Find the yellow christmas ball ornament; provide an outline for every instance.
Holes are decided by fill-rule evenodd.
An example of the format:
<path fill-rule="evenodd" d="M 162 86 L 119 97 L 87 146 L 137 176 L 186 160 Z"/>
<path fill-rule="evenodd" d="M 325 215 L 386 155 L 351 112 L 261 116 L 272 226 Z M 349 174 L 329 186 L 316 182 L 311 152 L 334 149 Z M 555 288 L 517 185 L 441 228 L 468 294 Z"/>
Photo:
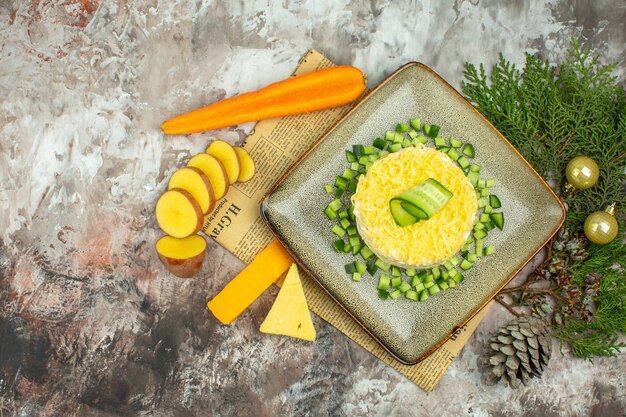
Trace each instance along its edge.
<path fill-rule="evenodd" d="M 612 241 L 618 235 L 618 224 L 616 219 L 614 216 L 615 204 L 612 204 L 603 211 L 597 211 L 589 215 L 586 219 L 584 225 L 584 232 L 587 238 L 592 242 L 598 244 L 606 244 Z"/>
<path fill-rule="evenodd" d="M 599 168 L 596 162 L 592 159 L 586 156 L 577 156 L 569 162 L 566 168 L 565 173 L 568 183 L 565 187 L 571 191 L 572 187 L 578 190 L 583 190 L 591 187 L 597 183 L 599 176 Z"/>

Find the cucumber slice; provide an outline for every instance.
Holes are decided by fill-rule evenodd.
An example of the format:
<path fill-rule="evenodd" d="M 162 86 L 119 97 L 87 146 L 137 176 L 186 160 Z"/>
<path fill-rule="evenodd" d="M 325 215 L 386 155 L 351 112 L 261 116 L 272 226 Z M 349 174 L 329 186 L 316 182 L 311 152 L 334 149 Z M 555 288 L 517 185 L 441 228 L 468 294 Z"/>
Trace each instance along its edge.
<path fill-rule="evenodd" d="M 391 214 L 396 224 L 401 227 L 405 227 L 415 223 L 419 220 L 417 217 L 413 216 L 404 209 L 400 200 L 391 200 L 389 204 L 390 208 Z"/>
<path fill-rule="evenodd" d="M 495 225 L 498 229 L 503 230 L 504 221 L 504 217 L 502 212 L 492 212 L 490 215 L 491 220 L 493 221 Z"/>
<path fill-rule="evenodd" d="M 451 192 L 433 178 L 429 179 L 410 189 L 400 194 L 390 201 L 390 209 L 392 209 L 392 215 L 400 227 L 405 227 L 397 222 L 400 220 L 404 225 L 407 220 L 411 220 L 409 217 L 429 219 L 447 203 L 452 196 Z M 397 205 L 396 201 L 399 201 L 405 204 Z M 398 214 L 398 219 L 394 214 L 394 209 Z M 397 209 L 402 209 L 403 213 Z"/>

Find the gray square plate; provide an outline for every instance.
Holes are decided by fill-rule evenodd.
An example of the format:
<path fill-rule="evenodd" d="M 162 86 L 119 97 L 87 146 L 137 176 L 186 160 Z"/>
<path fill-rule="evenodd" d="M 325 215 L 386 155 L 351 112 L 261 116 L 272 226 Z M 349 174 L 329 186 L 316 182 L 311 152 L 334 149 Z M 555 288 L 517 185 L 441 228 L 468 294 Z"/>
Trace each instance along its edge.
<path fill-rule="evenodd" d="M 392 355 L 405 364 L 415 364 L 425 358 L 475 315 L 537 253 L 562 225 L 566 213 L 560 201 L 547 184 L 506 139 L 463 97 L 429 68 L 419 63 L 408 63 L 389 76 L 333 127 L 275 186 L 264 199 L 261 209 L 262 215 L 276 236 L 329 295 L 378 342 Z M 370 145 L 373 139 L 413 116 L 441 126 L 441 135 L 472 143 L 477 151 L 473 161 L 482 167 L 481 176 L 496 179 L 497 185 L 493 192 L 501 198 L 505 219 L 504 231 L 488 235 L 488 244 L 496 246 L 495 254 L 478 260 L 459 286 L 436 295 L 423 302 L 415 302 L 401 297 L 394 301 L 378 299 L 377 278 L 365 273 L 361 282 L 353 282 L 344 270 L 344 265 L 356 259 L 349 254 L 337 254 L 331 244 L 337 238 L 331 231 L 332 224 L 322 212 L 331 199 L 324 189 L 324 185 L 330 183 L 346 168 L 345 151 L 355 144 Z"/>

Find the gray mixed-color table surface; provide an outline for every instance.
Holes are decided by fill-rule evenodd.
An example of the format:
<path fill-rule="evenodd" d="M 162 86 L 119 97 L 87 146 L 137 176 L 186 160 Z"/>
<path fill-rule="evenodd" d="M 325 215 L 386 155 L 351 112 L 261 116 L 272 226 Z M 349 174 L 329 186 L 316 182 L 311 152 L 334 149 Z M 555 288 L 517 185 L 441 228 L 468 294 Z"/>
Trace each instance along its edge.
<path fill-rule="evenodd" d="M 311 343 L 260 334 L 258 329 L 277 291 L 270 290 L 231 326 L 219 326 L 204 305 L 244 264 L 211 241 L 202 274 L 190 281 L 167 275 L 154 253 L 152 244 L 161 235 L 151 212 L 171 173 L 216 137 L 239 143 L 253 124 L 201 134 L 164 138 L 157 127 L 165 117 L 287 77 L 307 48 L 317 48 L 337 63 L 354 65 L 365 71 L 371 87 L 404 62 L 418 60 L 428 65 L 459 89 L 464 61 L 494 63 L 500 52 L 520 64 L 526 51 L 559 60 L 564 54 L 571 36 L 579 37 L 609 61 L 618 61 L 617 75 L 625 79 L 626 5 L 623 0 L 542 1 L 317 1 L 1 0 L 0 5 L 0 357 L 0 416 L 192 416 L 357 415 L 380 416 L 516 416 L 624 416 L 626 405 L 626 355 L 587 362 L 556 353 L 545 377 L 517 390 L 482 385 L 476 362 L 488 333 L 511 317 L 503 308 L 494 307 L 433 393 L 427 394 L 317 317 L 318 342 Z"/>

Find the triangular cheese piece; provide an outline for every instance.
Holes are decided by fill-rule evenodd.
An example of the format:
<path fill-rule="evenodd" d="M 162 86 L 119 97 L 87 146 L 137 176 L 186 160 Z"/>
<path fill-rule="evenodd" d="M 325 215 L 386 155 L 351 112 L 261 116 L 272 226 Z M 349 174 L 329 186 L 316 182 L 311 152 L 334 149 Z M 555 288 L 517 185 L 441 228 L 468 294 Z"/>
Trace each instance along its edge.
<path fill-rule="evenodd" d="M 296 263 L 293 263 L 290 268 L 276 299 L 267 316 L 260 327 L 260 331 L 265 333 L 289 336 L 305 340 L 312 341 L 316 340 L 316 332 L 312 322 L 311 315 L 306 300 L 297 268 Z"/>

